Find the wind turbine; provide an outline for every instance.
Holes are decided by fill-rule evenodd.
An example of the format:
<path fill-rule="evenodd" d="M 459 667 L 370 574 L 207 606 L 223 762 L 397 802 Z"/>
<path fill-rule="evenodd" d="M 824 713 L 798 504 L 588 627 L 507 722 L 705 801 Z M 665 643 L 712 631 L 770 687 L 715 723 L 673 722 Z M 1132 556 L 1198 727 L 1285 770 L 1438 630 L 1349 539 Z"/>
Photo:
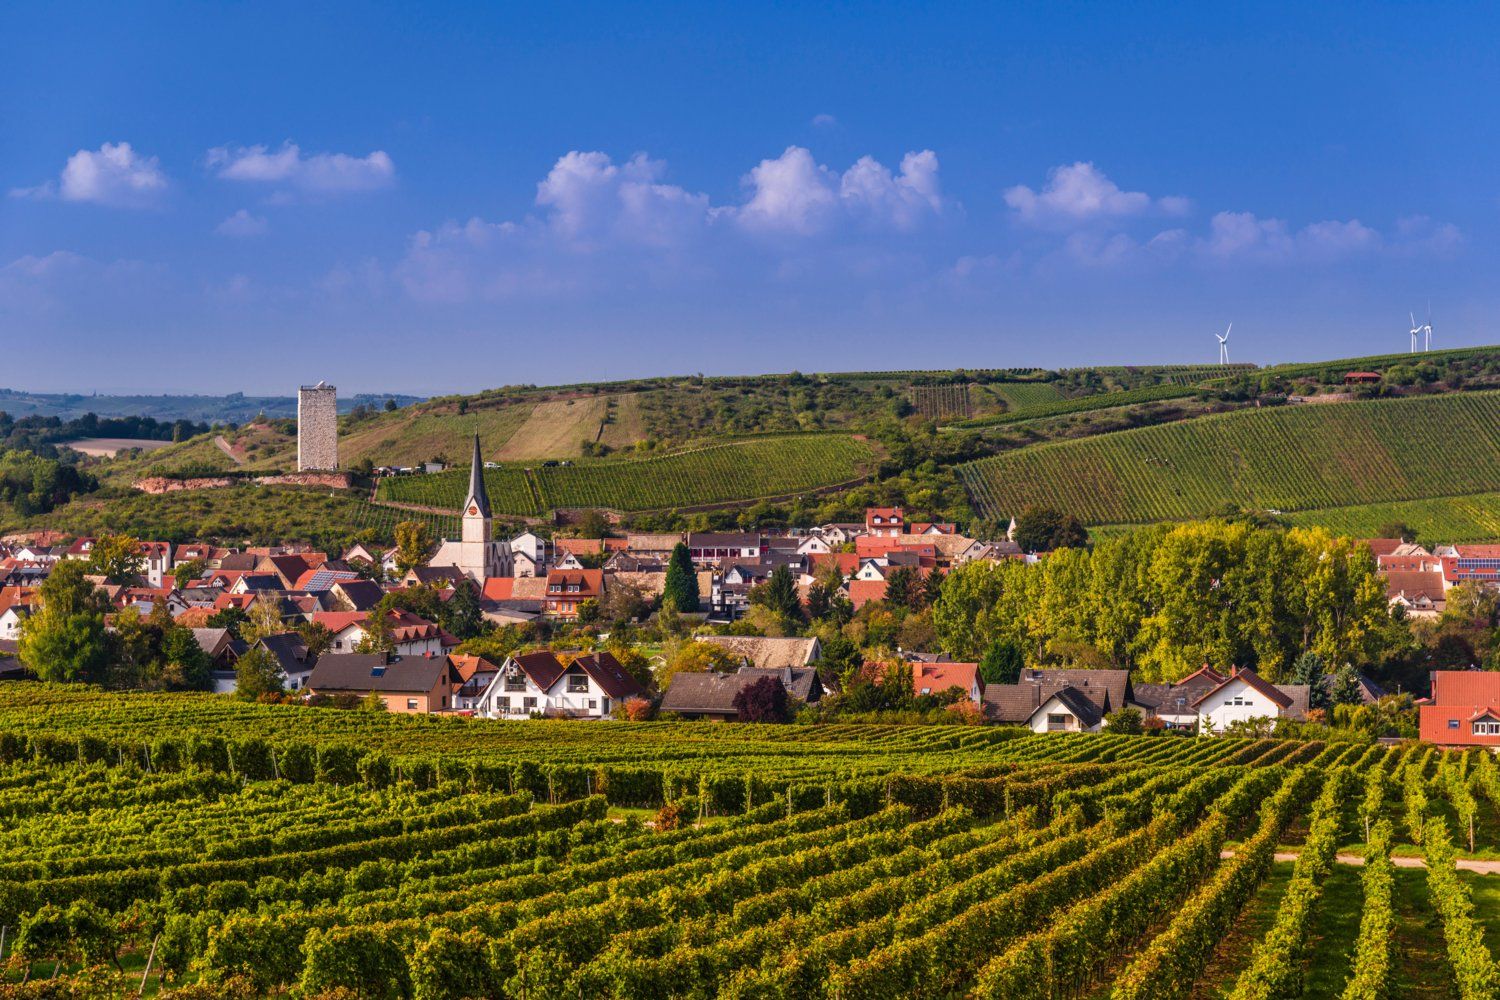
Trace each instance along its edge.
<path fill-rule="evenodd" d="M 1430 351 L 1433 328 L 1431 321 L 1431 310 L 1429 301 L 1428 305 L 1427 318 L 1423 327 L 1424 337 L 1424 351 Z"/>
<path fill-rule="evenodd" d="M 1232 331 L 1232 321 L 1223 335 L 1215 335 L 1219 344 L 1219 364 L 1226 365 L 1229 363 L 1229 355 L 1227 346 L 1229 339 L 1230 331 Z"/>
<path fill-rule="evenodd" d="M 1418 349 L 1418 336 L 1423 332 L 1423 328 L 1416 323 L 1414 313 L 1409 313 L 1411 321 L 1410 336 L 1410 353 L 1416 353 Z"/>

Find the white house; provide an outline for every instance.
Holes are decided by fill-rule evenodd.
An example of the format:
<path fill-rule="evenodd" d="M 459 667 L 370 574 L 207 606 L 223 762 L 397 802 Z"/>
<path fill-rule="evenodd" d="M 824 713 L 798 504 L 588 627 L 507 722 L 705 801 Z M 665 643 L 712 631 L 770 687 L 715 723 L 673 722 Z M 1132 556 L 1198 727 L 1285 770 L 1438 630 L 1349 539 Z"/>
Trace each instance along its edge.
<path fill-rule="evenodd" d="M 8 606 L 0 613 L 0 640 L 12 641 L 18 640 L 22 621 L 29 617 L 30 609 L 29 605 L 16 603 Z"/>
<path fill-rule="evenodd" d="M 1300 719 L 1305 716 L 1308 706 L 1308 689 L 1306 685 L 1273 685 L 1263 679 L 1249 667 L 1233 671 L 1227 679 L 1207 692 L 1195 703 L 1199 716 L 1201 732 L 1222 732 L 1233 724 L 1252 720 L 1281 718 Z"/>
<path fill-rule="evenodd" d="M 872 582 L 886 579 L 885 567 L 881 565 L 884 560 L 869 558 L 861 560 L 860 568 L 852 575 L 851 580 L 868 581 Z"/>
<path fill-rule="evenodd" d="M 807 535 L 799 544 L 796 550 L 797 555 L 826 554 L 833 552 L 832 546 L 823 538 L 817 535 Z"/>
<path fill-rule="evenodd" d="M 1027 721 L 1027 725 L 1034 733 L 1077 732 L 1096 732 L 1103 728 L 1104 720 L 1097 704 L 1074 687 L 1067 687 L 1055 692 L 1036 709 Z"/>
<path fill-rule="evenodd" d="M 590 719 L 607 718 L 617 705 L 625 699 L 643 695 L 644 691 L 609 652 L 581 655 L 565 666 L 552 652 L 545 650 L 509 657 L 471 706 L 478 716 L 500 719 L 525 719 L 535 714 Z"/>
<path fill-rule="evenodd" d="M 547 567 L 547 542 L 542 537 L 528 530 L 510 539 L 510 548 L 514 564 L 514 576 L 543 576 Z"/>
<path fill-rule="evenodd" d="M 444 652 L 443 640 L 444 634 L 440 627 L 416 615 L 403 611 L 393 611 L 390 629 L 394 655 L 405 657 L 419 657 L 429 653 L 440 654 Z M 353 653 L 367 634 L 368 612 L 316 612 L 312 618 L 315 623 L 324 625 L 331 634 L 329 651 L 338 654 Z"/>

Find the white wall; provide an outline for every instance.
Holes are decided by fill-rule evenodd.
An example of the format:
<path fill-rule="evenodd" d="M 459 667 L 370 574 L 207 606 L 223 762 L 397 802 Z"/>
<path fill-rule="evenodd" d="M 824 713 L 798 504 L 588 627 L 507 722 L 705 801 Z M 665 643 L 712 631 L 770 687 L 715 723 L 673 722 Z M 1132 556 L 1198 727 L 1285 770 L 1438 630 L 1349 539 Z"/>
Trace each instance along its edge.
<path fill-rule="evenodd" d="M 1200 720 L 1204 720 L 1216 731 L 1222 731 L 1232 724 L 1262 718 L 1276 718 L 1281 714 L 1279 706 L 1243 680 L 1236 679 L 1214 694 L 1200 706 Z M 1237 700 L 1243 703 L 1232 704 Z"/>

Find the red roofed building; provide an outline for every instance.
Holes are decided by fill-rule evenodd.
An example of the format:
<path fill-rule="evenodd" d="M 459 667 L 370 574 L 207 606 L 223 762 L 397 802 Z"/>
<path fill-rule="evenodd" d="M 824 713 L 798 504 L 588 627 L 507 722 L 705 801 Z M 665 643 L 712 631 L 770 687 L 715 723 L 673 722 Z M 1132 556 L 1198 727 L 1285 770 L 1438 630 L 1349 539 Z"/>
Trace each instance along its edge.
<path fill-rule="evenodd" d="M 982 702 L 982 687 L 979 679 L 977 663 L 928 663 L 919 662 L 911 664 L 914 695 L 935 695 L 954 687 L 961 690 L 969 700 L 976 704 Z"/>
<path fill-rule="evenodd" d="M 865 603 L 884 600 L 886 596 L 887 580 L 851 580 L 847 585 L 850 600 L 853 607 L 857 612 Z"/>
<path fill-rule="evenodd" d="M 1481 582 L 1500 583 L 1500 545 L 1458 545 L 1439 548 L 1444 582 L 1448 587 L 1467 582 Z"/>
<path fill-rule="evenodd" d="M 1379 383 L 1382 378 L 1381 373 L 1370 371 L 1353 371 L 1347 373 L 1344 378 L 1345 384 L 1370 384 Z"/>
<path fill-rule="evenodd" d="M 555 569 L 548 572 L 545 602 L 546 614 L 561 618 L 577 618 L 578 606 L 585 600 L 600 600 L 604 591 L 603 571 L 598 569 L 560 570 Z"/>
<path fill-rule="evenodd" d="M 390 630 L 396 656 L 420 656 L 430 653 L 443 653 L 451 638 L 437 625 L 413 613 L 395 609 L 390 616 Z M 332 636 L 330 651 L 337 653 L 350 653 L 367 635 L 368 611 L 333 612 L 321 611 L 313 614 L 313 622 L 327 627 Z"/>
<path fill-rule="evenodd" d="M 866 509 L 865 526 L 867 534 L 890 536 L 905 533 L 904 509 L 899 507 L 874 507 Z"/>
<path fill-rule="evenodd" d="M 1480 671 L 1435 671 L 1431 673 L 1432 696 L 1419 706 L 1421 741 L 1441 745 L 1466 746 L 1500 746 L 1500 672 Z"/>

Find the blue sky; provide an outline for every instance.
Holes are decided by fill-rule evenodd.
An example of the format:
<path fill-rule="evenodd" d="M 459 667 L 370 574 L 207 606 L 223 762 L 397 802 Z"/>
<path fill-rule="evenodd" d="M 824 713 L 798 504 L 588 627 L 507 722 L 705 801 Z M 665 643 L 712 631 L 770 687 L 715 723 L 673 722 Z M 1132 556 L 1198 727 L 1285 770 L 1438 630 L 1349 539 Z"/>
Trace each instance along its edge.
<path fill-rule="evenodd" d="M 464 391 L 514 382 L 550 383 L 659 374 L 1213 361 L 1215 333 L 1233 320 L 1232 358 L 1259 363 L 1402 349 L 1409 311 L 1432 307 L 1437 347 L 1495 342 L 1500 191 L 1500 17 L 1483 5 L 1073 5 L 465 5 L 12 3 L 0 17 L 0 331 L 8 386 L 50 390 L 279 391 L 324 377 L 349 390 Z"/>

